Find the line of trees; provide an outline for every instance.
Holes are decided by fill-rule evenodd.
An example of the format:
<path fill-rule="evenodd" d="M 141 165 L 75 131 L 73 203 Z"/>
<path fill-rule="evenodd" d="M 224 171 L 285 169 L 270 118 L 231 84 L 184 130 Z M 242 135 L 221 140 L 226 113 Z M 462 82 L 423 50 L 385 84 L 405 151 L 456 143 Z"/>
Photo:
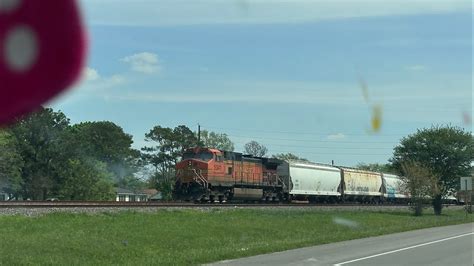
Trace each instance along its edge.
<path fill-rule="evenodd" d="M 0 130 L 0 189 L 10 194 L 15 198 L 20 199 L 44 200 L 50 198 L 59 198 L 67 200 L 109 200 L 114 198 L 114 185 L 132 176 L 138 166 L 140 152 L 131 148 L 132 136 L 123 132 L 122 128 L 110 122 L 89 122 L 71 125 L 69 119 L 61 112 L 57 112 L 47 108 L 43 108 L 30 116 L 17 121 L 13 126 Z"/>

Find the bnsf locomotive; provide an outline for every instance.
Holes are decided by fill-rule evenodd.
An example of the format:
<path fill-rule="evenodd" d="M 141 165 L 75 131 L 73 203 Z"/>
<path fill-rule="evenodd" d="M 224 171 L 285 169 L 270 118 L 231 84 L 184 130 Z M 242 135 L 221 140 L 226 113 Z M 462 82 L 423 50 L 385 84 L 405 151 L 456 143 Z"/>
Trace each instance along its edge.
<path fill-rule="evenodd" d="M 289 163 L 278 159 L 257 157 L 234 152 L 222 151 L 215 149 L 198 147 L 189 149 L 185 152 L 182 161 L 176 165 L 177 171 L 174 195 L 176 199 L 190 201 L 209 202 L 235 200 L 265 201 L 269 202 L 299 200 L 306 200 L 312 202 L 343 202 L 380 203 L 384 202 L 407 203 L 410 198 L 408 193 L 404 191 L 402 182 L 398 176 L 394 175 L 355 169 L 351 168 L 304 162 L 293 162 Z M 455 202 L 455 198 L 451 197 L 446 200 Z"/>
<path fill-rule="evenodd" d="M 178 163 L 176 167 L 177 173 L 174 194 L 177 199 L 200 201 L 221 201 L 232 200 L 257 200 L 274 201 L 287 200 L 290 183 L 288 172 L 284 166 L 289 164 L 285 162 L 277 159 L 255 157 L 234 152 L 222 151 L 215 149 L 197 147 L 197 148 L 188 149 L 184 154 L 181 162 Z"/>

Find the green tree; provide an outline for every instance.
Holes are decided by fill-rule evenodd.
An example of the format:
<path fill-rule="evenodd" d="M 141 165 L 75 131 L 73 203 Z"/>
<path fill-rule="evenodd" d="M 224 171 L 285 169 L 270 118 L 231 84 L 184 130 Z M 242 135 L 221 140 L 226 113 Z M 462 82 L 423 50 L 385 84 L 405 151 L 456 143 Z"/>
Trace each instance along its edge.
<path fill-rule="evenodd" d="M 401 164 L 402 172 L 401 177 L 401 189 L 410 193 L 411 197 L 411 201 L 412 205 L 410 207 L 414 212 L 414 216 L 421 216 L 422 214 L 424 204 L 427 199 L 428 198 L 439 193 L 438 189 L 437 184 L 438 177 L 428 168 L 416 162 L 412 162 L 408 161 Z"/>
<path fill-rule="evenodd" d="M 61 199 L 68 200 L 113 200 L 114 198 L 113 182 L 111 178 L 112 174 L 108 172 L 106 164 L 98 161 L 92 161 L 86 162 L 76 159 L 69 159 L 67 163 L 66 167 L 62 168 L 63 172 L 60 173 L 64 176 L 58 195 Z"/>
<path fill-rule="evenodd" d="M 106 121 L 100 121 L 98 122 L 84 122 L 73 126 L 69 128 L 67 133 L 64 138 L 65 146 L 73 146 L 70 150 L 74 152 L 74 157 L 85 158 L 90 158 L 105 163 L 107 167 L 107 171 L 111 173 L 114 179 L 118 182 L 122 182 L 126 178 L 130 179 L 140 166 L 140 152 L 131 148 L 133 141 L 132 136 L 124 132 L 122 128 L 112 122 Z"/>
<path fill-rule="evenodd" d="M 21 193 L 22 180 L 21 171 L 24 164 L 23 159 L 20 154 L 17 145 L 16 140 L 12 134 L 7 130 L 0 130 L 0 192 L 1 190 L 16 197 Z"/>
<path fill-rule="evenodd" d="M 391 162 L 395 168 L 402 172 L 402 164 L 409 162 L 416 162 L 424 167 L 430 169 L 437 178 L 437 182 L 438 191 L 433 197 L 433 204 L 434 210 L 437 215 L 441 214 L 442 208 L 442 198 L 451 190 L 458 189 L 459 183 L 459 178 L 469 174 L 470 169 L 470 165 L 474 158 L 474 140 L 472 134 L 457 127 L 447 126 L 435 126 L 431 128 L 419 130 L 414 134 L 403 138 L 398 146 L 394 148 L 394 154 Z"/>
<path fill-rule="evenodd" d="M 234 151 L 234 145 L 232 141 L 230 139 L 227 134 L 223 133 L 217 133 L 210 131 L 205 130 L 201 131 L 201 145 L 205 147 L 213 148 L 226 151 Z"/>
<path fill-rule="evenodd" d="M 368 163 L 370 164 L 362 163 L 358 163 L 355 168 L 362 170 L 373 171 L 373 172 L 392 173 L 398 173 L 398 171 L 390 164 Z"/>
<path fill-rule="evenodd" d="M 161 192 L 164 201 L 165 200 L 172 200 L 173 196 L 173 191 L 175 180 L 173 179 L 167 179 L 160 176 L 160 173 L 156 172 L 151 176 L 149 180 L 150 182 L 150 186 L 156 189 Z"/>
<path fill-rule="evenodd" d="M 175 145 L 174 142 L 173 130 L 170 128 L 165 128 L 160 126 L 156 126 L 148 132 L 145 136 L 145 141 L 155 144 L 154 146 L 146 146 L 142 148 L 143 154 L 143 159 L 154 167 L 155 173 L 159 173 L 163 179 L 169 179 L 174 172 L 172 168 L 174 160 L 175 160 L 174 156 L 177 152 L 174 148 Z"/>
<path fill-rule="evenodd" d="M 302 162 L 309 162 L 309 160 L 300 157 L 291 153 L 281 153 L 271 156 L 274 158 L 282 160 L 289 162 L 299 161 Z"/>
<path fill-rule="evenodd" d="M 153 145 L 142 148 L 144 160 L 154 168 L 154 172 L 150 177 L 152 183 L 154 183 L 153 187 L 161 190 L 169 187 L 169 184 L 173 184 L 175 179 L 175 165 L 181 158 L 186 149 L 192 147 L 197 146 L 197 138 L 193 132 L 183 124 L 173 129 L 159 126 L 156 126 L 145 135 L 145 140 Z M 170 190 L 172 190 L 172 185 Z"/>
<path fill-rule="evenodd" d="M 62 147 L 58 145 L 60 136 L 69 125 L 69 119 L 60 111 L 56 112 L 49 108 L 42 108 L 29 116 L 18 120 L 15 125 L 11 127 L 11 131 L 17 143 L 18 150 L 24 161 L 21 171 L 22 181 L 22 195 L 27 198 L 38 200 L 46 199 L 49 196 L 53 196 L 58 189 L 57 184 L 58 177 L 55 171 L 55 166 L 57 162 L 62 160 L 61 155 Z"/>
<path fill-rule="evenodd" d="M 259 143 L 255 141 L 251 141 L 247 143 L 244 145 L 245 153 L 250 155 L 258 157 L 262 157 L 266 155 L 268 151 L 268 150 L 263 144 L 259 144 Z"/>
<path fill-rule="evenodd" d="M 113 166 L 126 160 L 131 157 L 130 153 L 131 136 L 127 135 L 117 126 L 109 122 L 88 122 L 73 126 L 69 126 L 69 120 L 61 111 L 54 111 L 49 108 L 42 108 L 38 112 L 17 121 L 11 130 L 17 144 L 19 154 L 24 162 L 21 168 L 21 176 L 22 184 L 21 193 L 24 198 L 30 198 L 36 200 L 43 200 L 49 197 L 59 197 L 63 199 L 76 200 L 110 199 L 113 192 L 113 184 L 110 179 Z"/>
<path fill-rule="evenodd" d="M 172 134 L 171 142 L 172 148 L 172 154 L 174 161 L 175 165 L 180 158 L 181 158 L 185 150 L 191 147 L 194 147 L 198 145 L 197 138 L 193 132 L 186 126 L 182 125 L 179 125 L 173 129 Z"/>

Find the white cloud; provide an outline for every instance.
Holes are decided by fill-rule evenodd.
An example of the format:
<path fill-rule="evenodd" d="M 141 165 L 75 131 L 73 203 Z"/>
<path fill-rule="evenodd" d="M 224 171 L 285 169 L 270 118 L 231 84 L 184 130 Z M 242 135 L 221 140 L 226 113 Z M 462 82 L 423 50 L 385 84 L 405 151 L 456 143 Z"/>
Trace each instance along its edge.
<path fill-rule="evenodd" d="M 423 71 L 427 69 L 427 67 L 423 65 L 409 65 L 411 66 L 407 66 L 406 65 L 405 70 L 417 72 L 418 71 Z"/>
<path fill-rule="evenodd" d="M 336 134 L 332 134 L 327 136 L 327 139 L 330 140 L 341 140 L 347 138 L 345 137 L 347 136 L 342 133 L 338 133 Z"/>
<path fill-rule="evenodd" d="M 255 0 L 220 1 L 216 0 L 132 0 L 82 0 L 88 22 L 97 25 L 131 25 L 154 26 L 183 25 L 211 24 L 246 23 L 292 23 L 311 22 L 332 19 L 409 15 L 461 12 L 471 12 L 471 1 L 466 0 L 349 0 Z M 123 19 L 124 15 L 127 19 Z"/>
<path fill-rule="evenodd" d="M 116 74 L 111 76 L 104 77 L 100 75 L 98 70 L 90 67 L 83 68 L 82 76 L 79 82 L 79 84 L 75 86 L 82 90 L 90 90 L 105 89 L 119 85 L 125 83 L 125 78 L 121 75 Z"/>
<path fill-rule="evenodd" d="M 100 76 L 97 70 L 89 67 L 86 67 L 83 71 L 83 75 L 82 80 L 87 81 L 96 81 L 100 79 Z"/>
<path fill-rule="evenodd" d="M 129 64 L 132 70 L 133 71 L 142 73 L 147 74 L 159 73 L 162 69 L 159 63 L 159 59 L 157 54 L 146 52 L 141 52 L 143 53 L 139 53 L 131 55 L 121 59 L 121 61 Z"/>

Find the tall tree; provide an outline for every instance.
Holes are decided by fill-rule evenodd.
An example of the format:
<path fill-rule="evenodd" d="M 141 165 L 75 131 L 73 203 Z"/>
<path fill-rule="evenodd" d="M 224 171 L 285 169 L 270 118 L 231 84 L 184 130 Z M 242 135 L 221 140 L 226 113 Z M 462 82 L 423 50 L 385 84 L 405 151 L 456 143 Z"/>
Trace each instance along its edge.
<path fill-rule="evenodd" d="M 202 131 L 201 132 L 201 145 L 205 147 L 213 148 L 226 151 L 234 151 L 234 144 L 230 139 L 227 134 L 223 133 L 218 133 L 210 131 L 204 130 Z"/>
<path fill-rule="evenodd" d="M 471 162 L 474 160 L 474 140 L 472 134 L 456 127 L 448 126 L 435 126 L 431 128 L 419 130 L 414 134 L 403 138 L 398 146 L 394 150 L 393 158 L 389 161 L 402 173 L 402 165 L 407 162 L 415 162 L 422 166 L 432 170 L 437 179 L 438 192 L 433 198 L 433 206 L 436 214 L 441 214 L 442 208 L 442 199 L 449 191 L 457 189 L 459 185 L 459 178 L 469 174 Z"/>
<path fill-rule="evenodd" d="M 274 158 L 282 160 L 289 162 L 299 161 L 304 162 L 309 162 L 309 160 L 300 157 L 294 154 L 290 153 L 280 153 L 272 156 Z"/>
<path fill-rule="evenodd" d="M 197 138 L 193 132 L 183 124 L 173 129 L 159 126 L 156 126 L 145 135 L 145 140 L 151 143 L 151 146 L 142 147 L 143 157 L 147 163 L 152 165 L 155 170 L 151 177 L 150 177 L 158 190 L 164 186 L 167 187 L 174 182 L 175 168 L 176 163 L 179 161 L 186 149 L 197 145 Z"/>
<path fill-rule="evenodd" d="M 197 138 L 195 135 L 187 126 L 183 125 L 179 125 L 173 129 L 171 138 L 172 154 L 174 161 L 175 165 L 177 162 L 182 156 L 185 150 L 191 147 L 193 147 L 197 146 Z"/>
<path fill-rule="evenodd" d="M 154 172 L 159 174 L 162 179 L 166 179 L 170 178 L 171 174 L 171 168 L 173 164 L 174 159 L 172 153 L 173 147 L 172 143 L 173 131 L 171 128 L 165 128 L 160 126 L 156 126 L 148 132 L 145 136 L 145 141 L 150 142 L 154 146 L 146 146 L 142 148 L 143 153 L 143 157 L 145 161 L 153 166 L 155 171 Z"/>
<path fill-rule="evenodd" d="M 17 197 L 21 191 L 22 179 L 21 174 L 21 170 L 24 164 L 23 158 L 21 156 L 18 149 L 16 141 L 14 137 L 8 130 L 4 129 L 5 130 L 0 130 L 0 191 L 3 191 Z"/>
<path fill-rule="evenodd" d="M 25 163 L 21 169 L 23 182 L 22 193 L 24 197 L 41 200 L 47 198 L 57 187 L 55 171 L 54 166 L 56 162 L 61 160 L 61 153 L 62 147 L 58 146 L 60 136 L 69 125 L 69 119 L 60 111 L 56 112 L 49 108 L 42 108 L 33 114 L 18 121 L 11 129 L 12 134 L 14 135 L 17 143 L 19 152 Z"/>
<path fill-rule="evenodd" d="M 257 143 L 259 142 L 254 141 L 250 141 L 250 142 L 245 144 L 244 149 L 245 149 L 245 153 L 250 155 L 258 157 L 262 157 L 266 155 L 268 151 L 268 149 L 262 144 Z"/>
<path fill-rule="evenodd" d="M 86 122 L 74 125 L 70 128 L 64 138 L 67 145 L 75 146 L 78 148 L 72 150 L 76 157 L 87 158 L 91 158 L 97 160 L 106 164 L 108 172 L 112 173 L 113 178 L 120 183 L 122 179 L 129 178 L 136 172 L 139 165 L 139 158 L 140 152 L 131 148 L 133 141 L 132 136 L 124 132 L 122 128 L 114 123 L 109 121 L 100 121 L 98 122 Z"/>

